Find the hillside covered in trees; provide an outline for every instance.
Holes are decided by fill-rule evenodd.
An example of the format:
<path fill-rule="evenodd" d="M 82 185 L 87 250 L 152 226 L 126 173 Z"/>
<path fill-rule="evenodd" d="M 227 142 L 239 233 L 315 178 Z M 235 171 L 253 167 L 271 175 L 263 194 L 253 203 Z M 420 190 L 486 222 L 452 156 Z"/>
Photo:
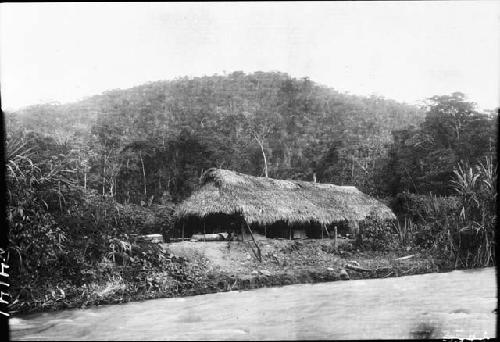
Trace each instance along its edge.
<path fill-rule="evenodd" d="M 203 172 L 212 167 L 228 169 L 252 175 L 350 185 L 379 198 L 388 198 L 400 221 L 390 229 L 374 223 L 365 240 L 384 249 L 395 230 L 400 239 L 396 245 L 430 248 L 457 266 L 489 265 L 494 262 L 494 230 L 496 219 L 497 112 L 481 112 L 459 92 L 431 97 L 426 107 L 417 107 L 374 96 L 368 97 L 344 94 L 306 79 L 297 79 L 278 72 L 235 73 L 155 82 L 124 90 L 112 90 L 74 103 L 36 105 L 5 115 L 7 159 L 8 211 L 10 238 L 9 254 L 17 305 L 33 303 L 32 297 L 41 298 L 58 286 L 69 288 L 116 277 L 116 269 L 108 266 L 110 261 L 129 267 L 130 274 L 119 273 L 135 285 L 138 270 L 153 266 L 177 279 L 179 271 L 175 263 L 165 267 L 166 259 L 160 251 L 144 257 L 134 247 L 129 235 L 155 232 L 170 225 L 172 206 L 187 197 L 196 187 Z M 464 230 L 475 232 L 474 244 L 462 250 Z M 143 291 L 133 286 L 131 291 Z"/>
<path fill-rule="evenodd" d="M 7 115 L 10 131 L 17 129 L 33 132 L 31 139 L 43 140 L 43 153 L 49 153 L 53 149 L 63 153 L 79 184 L 115 198 L 120 202 L 160 202 L 163 195 L 178 200 L 188 195 L 195 185 L 202 171 L 210 167 L 221 167 L 255 175 L 264 175 L 266 166 L 269 177 L 312 180 L 315 173 L 319 182 L 356 185 L 369 192 L 387 191 L 376 182 L 387 163 L 388 153 L 393 140 L 392 131 L 418 126 L 424 119 L 425 112 L 420 108 L 377 97 L 363 97 L 343 94 L 305 79 L 294 79 L 283 73 L 267 73 L 259 72 L 247 75 L 240 71 L 226 76 L 216 76 L 156 82 L 125 90 L 115 90 L 74 103 L 62 105 L 51 104 L 28 107 L 13 115 Z"/>

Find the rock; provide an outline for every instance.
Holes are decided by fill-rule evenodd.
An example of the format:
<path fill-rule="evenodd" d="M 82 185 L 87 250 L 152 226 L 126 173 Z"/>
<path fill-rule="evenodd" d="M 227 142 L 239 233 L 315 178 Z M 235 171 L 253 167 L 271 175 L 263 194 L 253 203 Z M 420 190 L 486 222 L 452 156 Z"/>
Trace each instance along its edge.
<path fill-rule="evenodd" d="M 260 270 L 260 273 L 266 276 L 270 276 L 271 274 L 271 272 L 267 270 Z"/>
<path fill-rule="evenodd" d="M 343 280 L 348 280 L 350 279 L 348 274 L 346 270 L 342 269 L 340 272 L 340 278 Z"/>
<path fill-rule="evenodd" d="M 255 270 L 254 270 L 250 273 L 255 275 L 259 274 L 259 272 Z"/>
<path fill-rule="evenodd" d="M 163 236 L 160 234 L 147 234 L 145 235 L 140 235 L 136 238 L 139 240 L 144 241 L 149 241 L 155 243 L 159 243 L 163 242 Z"/>
<path fill-rule="evenodd" d="M 330 267 L 328 267 L 327 270 L 330 271 L 334 271 L 334 269 Z"/>
<path fill-rule="evenodd" d="M 251 259 L 251 257 L 248 253 L 246 258 L 248 259 L 246 260 L 249 260 Z"/>

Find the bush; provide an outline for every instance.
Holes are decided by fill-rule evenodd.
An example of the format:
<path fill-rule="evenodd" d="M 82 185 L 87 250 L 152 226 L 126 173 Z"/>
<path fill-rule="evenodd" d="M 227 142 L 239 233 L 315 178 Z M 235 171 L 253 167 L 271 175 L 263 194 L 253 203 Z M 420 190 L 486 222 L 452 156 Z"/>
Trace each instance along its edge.
<path fill-rule="evenodd" d="M 438 217 L 454 215 L 458 213 L 460 209 L 460 201 L 459 197 L 453 196 L 441 197 L 430 194 L 428 195 L 420 195 L 404 192 L 399 194 L 391 201 L 390 205 L 393 210 L 400 219 L 401 220 L 407 219 L 414 223 L 422 223 Z"/>
<path fill-rule="evenodd" d="M 98 195 L 94 192 L 78 187 L 60 175 L 37 167 L 21 150 L 15 158 L 9 159 L 7 216 L 9 224 L 9 244 L 7 260 L 11 268 L 12 295 L 28 301 L 43 297 L 46 289 L 53 289 L 64 284 L 72 284 L 76 286 L 91 282 L 99 282 L 116 273 L 115 266 L 139 266 L 143 268 L 160 267 L 163 261 L 155 260 L 148 252 L 156 253 L 157 259 L 163 256 L 153 248 L 149 248 L 146 254 L 137 255 L 132 253 L 133 240 L 130 235 L 154 232 L 161 232 L 163 225 L 168 224 L 171 216 L 171 206 L 163 206 L 163 211 L 131 205 L 120 205 L 111 198 Z"/>
<path fill-rule="evenodd" d="M 494 165 L 491 157 L 487 157 L 477 165 L 473 167 L 463 163 L 459 164 L 454 171 L 454 177 L 452 184 L 460 199 L 461 210 L 458 216 L 458 222 L 457 226 L 459 229 L 457 233 L 458 249 L 456 264 L 465 267 L 471 267 L 495 265 L 495 237 L 497 214 L 496 208 L 497 196 L 497 165 Z"/>
<path fill-rule="evenodd" d="M 421 247 L 427 249 L 431 253 L 453 263 L 455 267 L 474 267 L 494 265 L 495 261 L 496 197 L 497 167 L 493 165 L 492 158 L 488 158 L 474 167 L 461 163 L 454 169 L 454 178 L 451 182 L 457 196 L 439 197 L 431 195 L 418 195 L 406 193 L 399 194 L 392 202 L 392 207 L 399 217 L 399 222 L 394 225 L 402 243 Z"/>
<path fill-rule="evenodd" d="M 142 234 L 149 234 L 153 233 L 160 234 L 168 233 L 172 228 L 174 220 L 174 206 L 173 202 L 168 204 L 158 205 L 153 205 L 148 208 L 154 215 L 153 221 L 149 223 L 145 226 Z"/>
<path fill-rule="evenodd" d="M 377 251 L 387 251 L 395 249 L 399 247 L 398 237 L 394 230 L 393 222 L 373 219 L 368 219 L 360 223 L 360 235 L 356 242 L 356 247 L 368 250 Z"/>
<path fill-rule="evenodd" d="M 402 245 L 410 246 L 414 246 L 426 249 L 432 249 L 440 253 L 445 250 L 451 251 L 451 239 L 455 229 L 453 226 L 456 222 L 456 218 L 460 210 L 460 197 L 452 196 L 441 197 L 430 194 L 426 195 L 411 194 L 406 192 L 398 194 L 391 204 L 398 217 L 398 222 L 395 223 L 395 227 Z"/>

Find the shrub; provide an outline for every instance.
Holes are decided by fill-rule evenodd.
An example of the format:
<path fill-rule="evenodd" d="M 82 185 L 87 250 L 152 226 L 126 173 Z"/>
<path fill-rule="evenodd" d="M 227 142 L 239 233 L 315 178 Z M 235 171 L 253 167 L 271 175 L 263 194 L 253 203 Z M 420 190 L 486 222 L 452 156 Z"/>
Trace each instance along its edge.
<path fill-rule="evenodd" d="M 454 178 L 451 182 L 457 196 L 439 197 L 431 195 L 418 195 L 406 193 L 399 194 L 392 203 L 393 208 L 399 216 L 399 221 L 394 226 L 402 243 L 415 245 L 429 250 L 429 252 L 453 263 L 455 267 L 473 267 L 494 265 L 495 259 L 496 197 L 497 168 L 493 164 L 491 158 L 487 157 L 484 161 L 473 167 L 460 162 L 454 170 Z"/>
<path fill-rule="evenodd" d="M 398 237 L 394 230 L 393 222 L 373 219 L 368 219 L 360 223 L 360 234 L 358 239 L 356 242 L 356 247 L 368 250 L 377 251 L 386 251 L 396 249 L 399 245 Z"/>
<path fill-rule="evenodd" d="M 154 220 L 145 227 L 142 234 L 148 234 L 152 233 L 163 234 L 166 232 L 168 233 L 172 228 L 174 219 L 174 206 L 173 203 L 171 203 L 160 205 L 153 205 L 148 208 L 154 213 Z"/>
<path fill-rule="evenodd" d="M 9 247 L 7 251 L 7 261 L 11 269 L 11 291 L 15 301 L 24 297 L 28 301 L 43 298 L 45 290 L 68 284 L 79 286 L 86 283 L 102 281 L 116 274 L 116 267 L 162 268 L 164 264 L 164 254 L 157 250 L 159 246 L 142 246 L 134 249 L 134 242 L 130 235 L 162 231 L 162 227 L 169 224 L 172 206 L 165 205 L 160 208 L 118 204 L 111 198 L 98 195 L 95 191 L 87 190 L 75 184 L 66 173 L 71 171 L 70 162 L 61 157 L 36 161 L 30 147 L 24 142 L 22 137 L 7 140 L 7 172 L 8 206 L 6 212 L 9 225 Z"/>
<path fill-rule="evenodd" d="M 463 163 L 459 164 L 454 171 L 455 178 L 452 182 L 453 187 L 460 199 L 460 204 L 461 208 L 457 226 L 460 229 L 456 232 L 459 249 L 457 255 L 456 264 L 466 267 L 494 265 L 495 261 L 496 204 L 497 196 L 497 165 L 493 165 L 492 157 L 485 157 L 484 161 L 473 167 Z"/>
<path fill-rule="evenodd" d="M 390 204 L 392 208 L 399 218 L 405 220 L 409 220 L 414 223 L 422 223 L 440 217 L 453 215 L 459 212 L 460 206 L 459 197 L 455 196 L 440 197 L 432 194 L 426 195 L 410 194 L 412 193 L 404 192 L 397 195 Z"/>

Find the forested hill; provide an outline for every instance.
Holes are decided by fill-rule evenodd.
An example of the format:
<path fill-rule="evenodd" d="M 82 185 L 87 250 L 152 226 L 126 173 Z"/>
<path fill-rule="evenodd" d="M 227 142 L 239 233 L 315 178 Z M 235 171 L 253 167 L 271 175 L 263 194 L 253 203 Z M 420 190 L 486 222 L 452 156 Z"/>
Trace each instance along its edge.
<path fill-rule="evenodd" d="M 276 114 L 273 119 L 283 123 L 299 114 L 304 117 L 304 127 L 312 118 L 329 117 L 329 123 L 343 123 L 346 117 L 355 118 L 361 116 L 370 122 L 376 120 L 380 128 L 392 130 L 421 122 L 424 114 L 415 107 L 377 97 L 366 97 L 343 94 L 304 78 L 300 79 L 291 78 L 288 74 L 258 72 L 246 75 L 242 72 L 235 72 L 226 76 L 212 76 L 153 82 L 128 89 L 111 90 L 75 103 L 61 105 L 57 104 L 48 104 L 31 106 L 19 111 L 25 125 L 34 129 L 52 132 L 63 129 L 80 130 L 93 124 L 98 117 L 120 110 L 124 117 L 142 117 L 160 122 L 168 126 L 186 125 L 195 128 L 197 119 L 226 117 L 242 114 L 248 118 L 257 117 L 267 110 Z"/>
<path fill-rule="evenodd" d="M 349 243 L 345 250 L 366 252 L 372 256 L 417 251 L 436 264 L 454 267 L 489 266 L 495 262 L 496 182 L 497 115 L 481 113 L 460 93 L 432 96 L 426 109 L 421 109 L 386 99 L 343 94 L 305 79 L 294 79 L 285 74 L 259 72 L 248 75 L 237 71 L 229 75 L 156 82 L 125 90 L 115 90 L 71 104 L 48 104 L 29 107 L 15 113 L 6 113 L 6 160 L 9 237 L 8 262 L 12 271 L 12 312 L 77 307 L 91 303 L 118 303 L 129 298 L 141 300 L 159 295 L 176 296 L 199 289 L 219 289 L 221 281 L 235 281 L 227 272 L 215 273 L 197 256 L 191 264 L 157 245 L 137 239 L 137 235 L 162 233 L 167 239 L 178 235 L 174 230 L 175 204 L 191 194 L 204 171 L 214 166 L 254 175 L 285 179 L 298 179 L 354 186 L 387 202 L 399 217 L 397 222 L 366 221 L 355 244 Z M 419 260 L 417 269 L 422 272 L 432 266 Z M 342 252 L 329 248 L 323 252 L 333 257 Z M 101 293 L 103 288 L 114 288 L 105 298 Z M 309 245 L 317 251 L 320 245 Z"/>
<path fill-rule="evenodd" d="M 423 109 L 378 97 L 365 97 L 343 94 L 307 79 L 297 79 L 283 73 L 251 73 L 235 72 L 226 76 L 215 76 L 154 82 L 124 90 L 113 90 L 72 104 L 31 106 L 6 117 L 9 131 L 20 129 L 45 135 L 31 138 L 44 141 L 44 147 L 56 146 L 61 151 L 75 154 L 72 163 L 79 184 L 113 197 L 121 202 L 158 202 L 164 199 L 180 200 L 191 192 L 203 171 L 210 167 L 220 167 L 260 176 L 268 172 L 269 177 L 312 180 L 314 174 L 319 182 L 355 185 L 370 193 L 387 191 L 377 185 L 377 179 L 391 167 L 388 159 L 393 141 L 392 131 L 407 129 L 414 130 L 424 121 L 426 113 Z"/>

